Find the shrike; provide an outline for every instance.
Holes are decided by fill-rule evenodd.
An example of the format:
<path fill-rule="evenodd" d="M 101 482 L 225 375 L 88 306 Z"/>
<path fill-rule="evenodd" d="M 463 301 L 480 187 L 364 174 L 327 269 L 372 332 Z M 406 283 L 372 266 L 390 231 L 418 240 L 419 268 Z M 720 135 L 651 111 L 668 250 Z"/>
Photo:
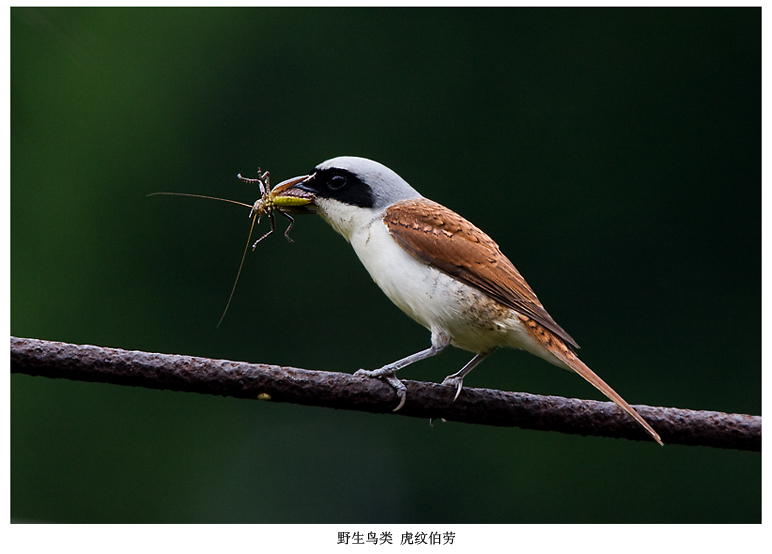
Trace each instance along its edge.
<path fill-rule="evenodd" d="M 310 174 L 282 182 L 280 196 L 307 199 L 307 204 L 291 211 L 317 213 L 348 241 L 375 282 L 392 301 L 409 316 L 431 331 L 431 347 L 371 371 L 359 370 L 356 374 L 385 380 L 395 389 L 399 398 L 398 410 L 405 404 L 406 387 L 395 375 L 398 370 L 410 364 L 438 354 L 451 345 L 474 353 L 474 357 L 459 371 L 444 379 L 443 384 L 456 388 L 454 401 L 461 392 L 464 377 L 498 347 L 511 347 L 528 351 L 555 365 L 578 373 L 636 420 L 661 445 L 660 436 L 627 402 L 576 356 L 574 349 L 579 346 L 552 318 L 515 267 L 490 237 L 470 222 L 449 209 L 424 197 L 392 170 L 372 160 L 356 157 L 338 157 L 319 164 Z"/>

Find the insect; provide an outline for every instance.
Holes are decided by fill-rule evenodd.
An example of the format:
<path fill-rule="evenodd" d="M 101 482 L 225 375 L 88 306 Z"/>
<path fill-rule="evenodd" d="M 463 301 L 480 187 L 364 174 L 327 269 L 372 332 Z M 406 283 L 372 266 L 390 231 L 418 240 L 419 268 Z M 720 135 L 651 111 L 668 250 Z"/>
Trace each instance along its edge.
<path fill-rule="evenodd" d="M 261 193 L 261 197 L 252 205 L 249 217 L 259 224 L 260 220 L 263 215 L 268 215 L 270 222 L 270 230 L 263 235 L 252 245 L 253 251 L 259 243 L 270 235 L 275 231 L 275 221 L 274 212 L 277 211 L 291 222 L 288 226 L 284 233 L 285 237 L 289 242 L 293 242 L 289 234 L 294 224 L 294 218 L 290 216 L 287 212 L 282 211 L 281 207 L 307 204 L 308 202 L 301 198 L 293 197 L 283 197 L 279 196 L 279 188 L 284 186 L 284 183 L 277 185 L 276 189 L 271 190 L 270 185 L 270 175 L 268 171 L 262 172 L 258 167 L 258 175 L 257 179 L 244 177 L 240 173 L 236 176 L 245 183 L 257 183 Z"/>
<path fill-rule="evenodd" d="M 294 219 L 287 211 L 303 211 L 305 206 L 311 203 L 314 197 L 311 193 L 306 194 L 296 189 L 292 191 L 292 195 L 282 194 L 288 189 L 294 186 L 307 177 L 289 179 L 270 189 L 270 175 L 268 171 L 263 172 L 258 167 L 257 178 L 247 178 L 238 173 L 237 178 L 246 183 L 256 183 L 259 188 L 261 195 L 252 205 L 238 201 L 222 198 L 188 193 L 160 192 L 148 194 L 148 196 L 166 195 L 175 196 L 182 196 L 208 199 L 226 202 L 250 208 L 249 216 L 252 220 L 247 241 L 232 289 L 225 308 L 217 326 L 221 324 L 230 305 L 242 270 L 255 225 L 259 223 L 263 215 L 267 215 L 270 221 L 270 229 L 252 244 L 252 251 L 256 248 L 258 244 L 272 234 L 275 230 L 276 226 L 274 213 L 277 212 L 289 220 L 289 224 L 283 235 L 289 242 L 293 242 L 289 234 L 294 224 Z"/>

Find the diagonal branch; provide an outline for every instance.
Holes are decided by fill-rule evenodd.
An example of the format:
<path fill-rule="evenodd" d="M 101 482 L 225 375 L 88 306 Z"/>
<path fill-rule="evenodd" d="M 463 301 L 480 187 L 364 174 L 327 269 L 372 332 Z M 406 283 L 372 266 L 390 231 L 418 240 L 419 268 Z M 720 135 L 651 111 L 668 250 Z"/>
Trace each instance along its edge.
<path fill-rule="evenodd" d="M 393 413 L 395 398 L 392 388 L 379 381 L 346 374 L 178 355 L 174 355 L 11 337 L 11 372 L 31 375 L 265 400 L 378 413 Z M 404 381 L 408 391 L 407 402 L 397 415 L 425 418 L 442 418 L 453 421 L 639 440 L 650 440 L 634 421 L 612 403 L 482 389 L 464 388 L 456 402 L 451 402 L 454 392 L 443 386 L 426 382 Z M 761 416 L 636 405 L 636 409 L 660 434 L 665 443 L 761 451 Z"/>

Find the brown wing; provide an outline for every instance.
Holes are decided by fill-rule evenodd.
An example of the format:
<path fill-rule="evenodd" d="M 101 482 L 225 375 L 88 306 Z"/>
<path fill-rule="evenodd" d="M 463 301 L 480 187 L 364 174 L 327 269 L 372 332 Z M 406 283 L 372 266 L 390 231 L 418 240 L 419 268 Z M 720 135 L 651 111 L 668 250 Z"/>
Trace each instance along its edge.
<path fill-rule="evenodd" d="M 444 272 L 482 291 L 502 304 L 532 319 L 545 327 L 571 346 L 578 347 L 576 343 L 548 314 L 533 291 L 510 261 L 488 235 L 454 212 L 437 203 L 427 199 L 401 201 L 388 208 L 382 218 L 394 238 L 406 251 L 419 260 L 433 265 Z"/>

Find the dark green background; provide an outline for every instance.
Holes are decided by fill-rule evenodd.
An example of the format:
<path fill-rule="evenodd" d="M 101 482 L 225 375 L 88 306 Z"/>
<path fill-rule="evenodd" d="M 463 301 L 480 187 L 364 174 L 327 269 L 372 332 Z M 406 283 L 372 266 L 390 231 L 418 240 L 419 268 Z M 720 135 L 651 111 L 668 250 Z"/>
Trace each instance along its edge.
<path fill-rule="evenodd" d="M 298 219 L 290 245 L 278 234 L 249 255 L 230 310 L 220 328 L 215 327 L 228 297 L 248 230 L 247 210 L 226 203 L 145 195 L 160 190 L 208 194 L 252 202 L 257 191 L 234 176 L 269 169 L 276 183 L 337 155 L 365 155 L 387 164 L 427 196 L 465 215 L 493 236 L 530 282 L 554 318 L 582 345 L 582 358 L 632 403 L 761 414 L 760 9 L 607 10 L 337 9 L 15 9 L 11 10 L 12 333 L 18 336 L 343 371 L 372 368 L 428 346 L 429 334 L 393 307 L 374 285 L 345 242 L 316 217 Z M 430 427 L 428 421 L 16 375 L 12 377 L 11 514 L 19 520 L 85 522 L 759 522 L 762 515 L 760 454 L 447 423 Z M 601 399 L 585 381 L 525 353 L 499 352 L 469 376 L 466 385 Z M 457 350 L 405 370 L 404 378 L 439 381 L 470 357 Z"/>

